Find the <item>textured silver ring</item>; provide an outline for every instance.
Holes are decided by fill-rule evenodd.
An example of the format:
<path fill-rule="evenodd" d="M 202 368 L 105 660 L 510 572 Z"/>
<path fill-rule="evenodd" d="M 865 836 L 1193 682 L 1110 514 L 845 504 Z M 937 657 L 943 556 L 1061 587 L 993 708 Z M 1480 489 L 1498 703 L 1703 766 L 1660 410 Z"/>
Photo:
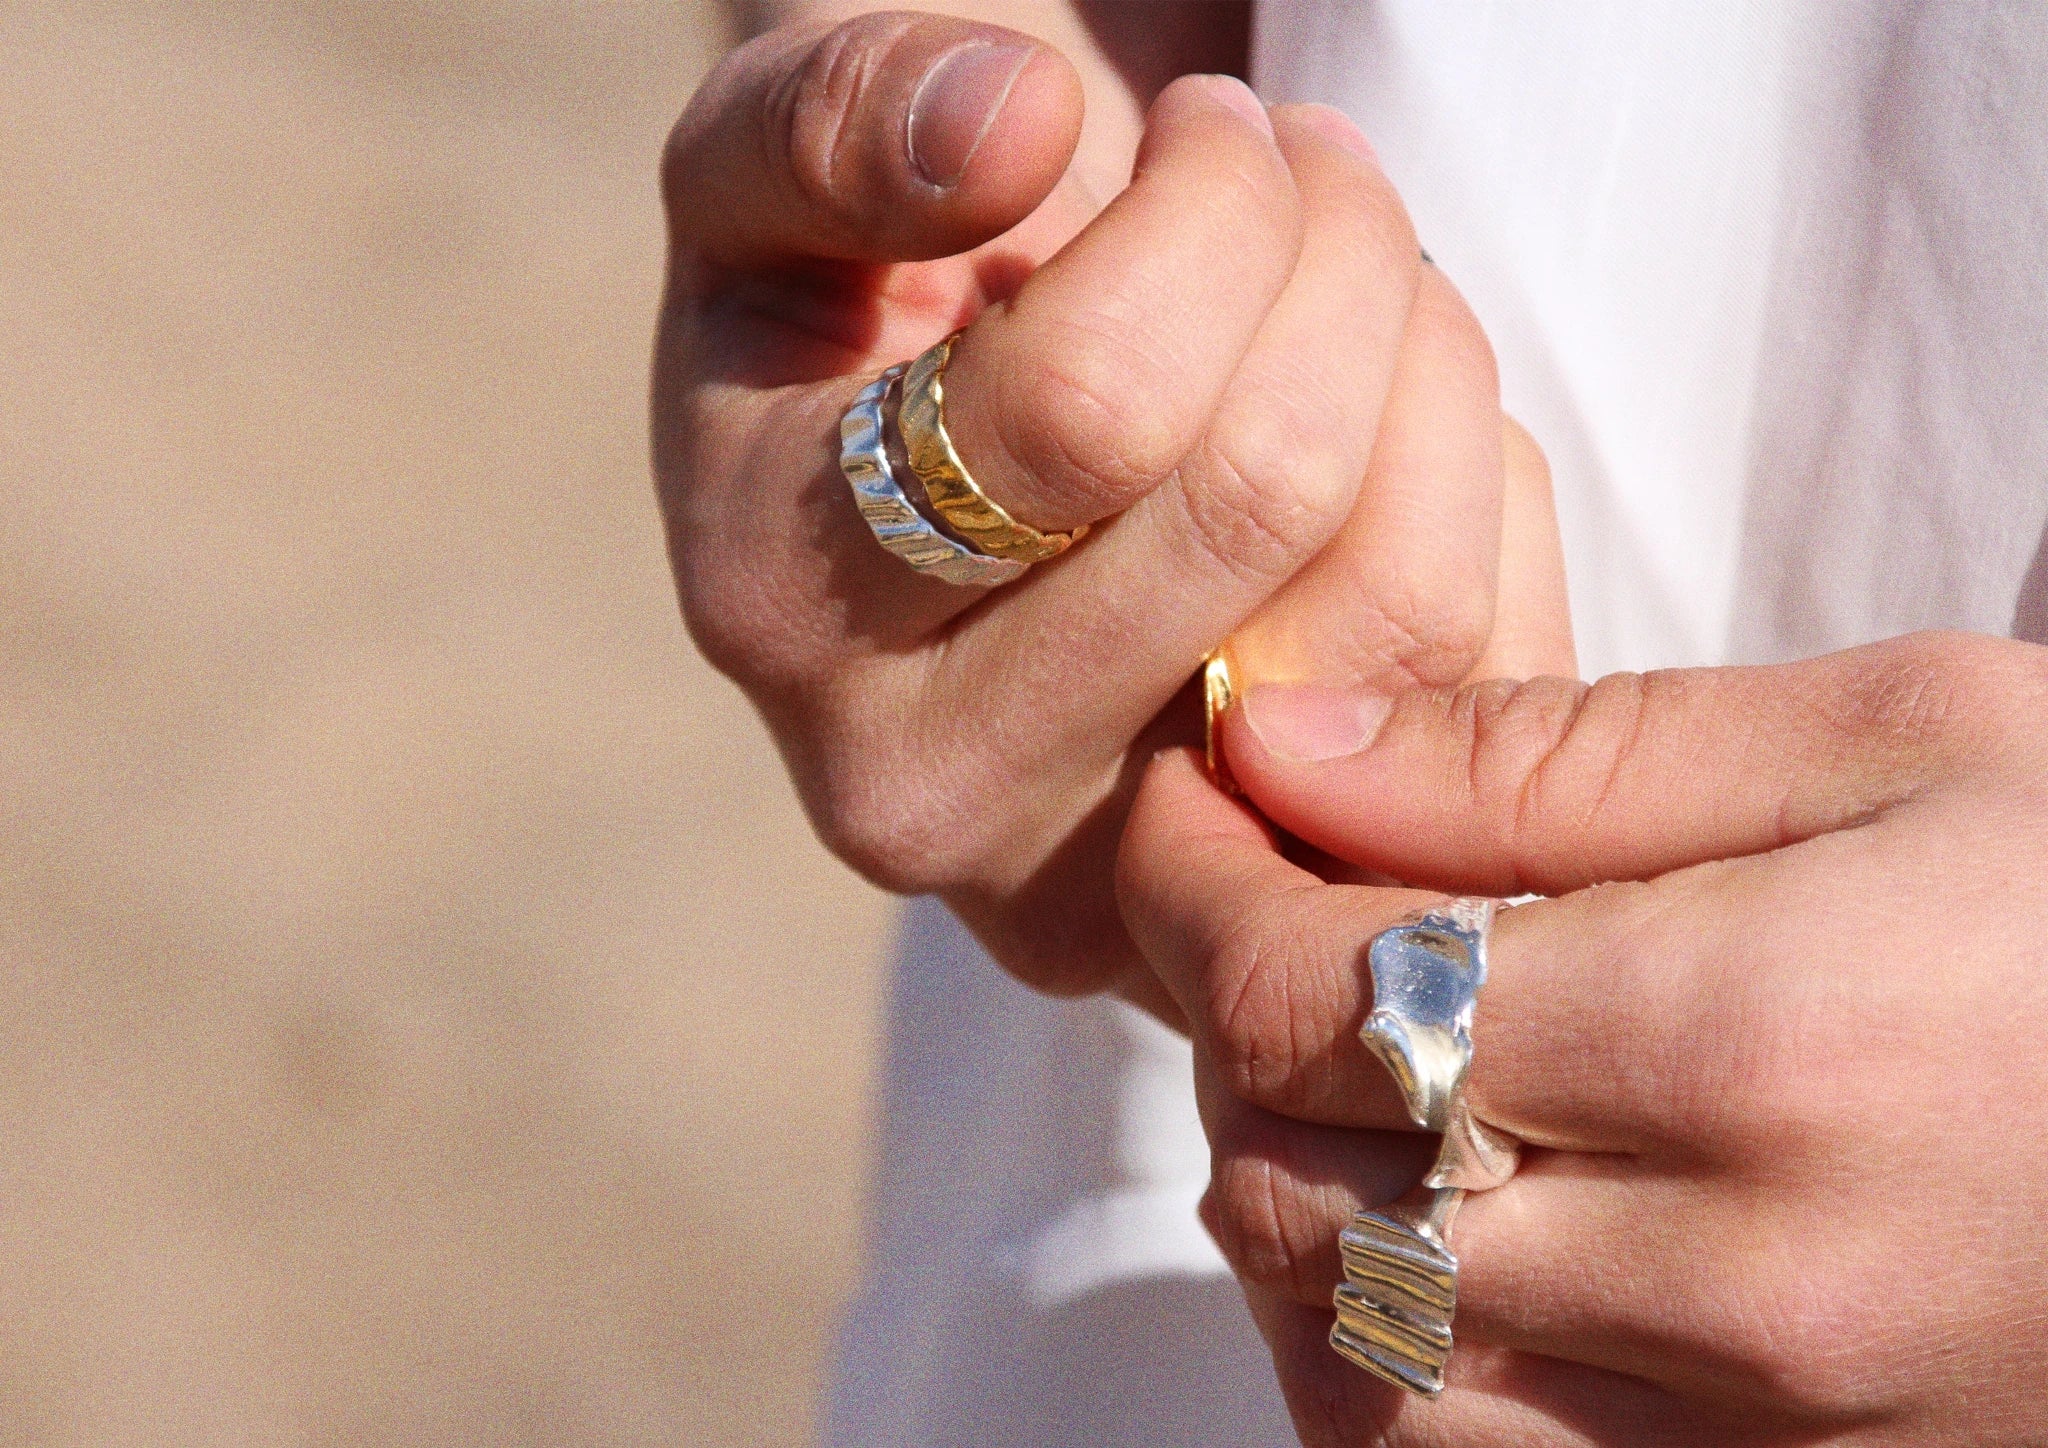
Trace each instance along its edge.
<path fill-rule="evenodd" d="M 1347 1360 L 1403 1388 L 1433 1399 L 1442 1392 L 1456 1304 L 1458 1262 L 1446 1239 L 1465 1194 L 1505 1184 L 1517 1168 L 1520 1142 L 1474 1117 L 1465 1103 L 1464 1086 L 1472 1055 L 1471 1023 L 1487 970 L 1487 942 L 1498 901 L 1466 897 L 1447 902 L 1375 936 L 1368 950 L 1375 1004 L 1360 1038 L 1391 1071 L 1415 1125 L 1443 1136 L 1436 1163 L 1415 1189 L 1383 1209 L 1358 1212 L 1338 1241 L 1346 1281 L 1336 1289 L 1331 1345 Z"/>
<path fill-rule="evenodd" d="M 1030 565 L 1018 561 L 985 556 L 941 533 L 913 504 L 898 479 L 887 445 L 885 403 L 889 392 L 905 372 L 904 365 L 890 367 L 862 390 L 842 418 L 840 464 L 861 514 L 880 545 L 918 571 L 957 585 L 991 586 L 1010 582 L 1022 575 Z"/>

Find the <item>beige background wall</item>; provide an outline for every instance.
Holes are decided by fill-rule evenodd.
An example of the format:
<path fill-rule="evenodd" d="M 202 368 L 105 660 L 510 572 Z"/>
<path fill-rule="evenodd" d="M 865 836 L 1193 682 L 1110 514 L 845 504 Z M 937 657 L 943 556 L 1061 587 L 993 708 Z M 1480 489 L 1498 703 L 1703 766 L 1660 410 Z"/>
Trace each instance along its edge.
<path fill-rule="evenodd" d="M 660 259 L 654 171 L 662 136 L 717 43 L 693 5 L 449 0 L 39 4 L 0 7 L 0 1444 L 791 1444 L 806 1441 L 821 1344 L 812 1307 L 846 1285 L 805 1275 L 852 1245 L 885 903 L 820 856 L 743 701 L 691 654 L 674 612 L 644 463 L 644 367 Z"/>

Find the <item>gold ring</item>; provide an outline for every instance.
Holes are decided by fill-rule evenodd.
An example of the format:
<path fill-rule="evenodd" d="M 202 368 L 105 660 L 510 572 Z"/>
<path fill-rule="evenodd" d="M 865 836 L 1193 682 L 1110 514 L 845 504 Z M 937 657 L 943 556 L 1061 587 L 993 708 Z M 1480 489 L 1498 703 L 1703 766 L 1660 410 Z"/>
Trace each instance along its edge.
<path fill-rule="evenodd" d="M 1204 710 L 1204 750 L 1207 767 L 1213 783 L 1224 793 L 1236 797 L 1242 793 L 1221 750 L 1217 732 L 1219 719 L 1235 700 L 1236 689 L 1227 652 L 1224 647 L 1220 647 L 1205 660 L 1202 677 Z"/>
<path fill-rule="evenodd" d="M 980 489 L 955 449 L 944 423 L 943 376 L 957 332 L 925 351 L 910 366 L 903 379 L 897 423 L 910 469 L 920 481 L 935 512 L 962 540 L 986 555 L 1028 563 L 1045 560 L 1064 551 L 1087 532 L 1085 524 L 1069 533 L 1043 533 L 1018 521 Z"/>

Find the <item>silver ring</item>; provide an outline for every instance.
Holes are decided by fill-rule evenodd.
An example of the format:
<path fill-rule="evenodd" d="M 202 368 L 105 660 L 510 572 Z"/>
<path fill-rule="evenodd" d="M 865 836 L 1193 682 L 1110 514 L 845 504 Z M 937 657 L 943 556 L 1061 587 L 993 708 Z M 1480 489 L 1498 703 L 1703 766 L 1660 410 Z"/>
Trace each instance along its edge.
<path fill-rule="evenodd" d="M 991 586 L 1011 582 L 1025 572 L 1029 564 L 982 555 L 940 532 L 913 504 L 899 481 L 887 447 L 884 404 L 889 392 L 905 372 L 904 365 L 891 366 L 860 392 L 841 420 L 840 466 L 852 489 L 858 509 L 880 545 L 918 571 L 957 585 Z"/>
<path fill-rule="evenodd" d="M 1443 1136 L 1436 1163 L 1416 1188 L 1382 1210 L 1357 1212 L 1338 1242 L 1346 1281 L 1336 1289 L 1331 1346 L 1350 1362 L 1418 1395 L 1434 1398 L 1442 1392 L 1456 1304 L 1458 1260 L 1446 1244 L 1452 1221 L 1467 1192 L 1488 1190 L 1510 1180 L 1518 1163 L 1520 1142 L 1471 1115 L 1463 1093 L 1472 1055 L 1471 1025 L 1480 988 L 1486 979 L 1488 936 L 1498 901 L 1464 897 L 1434 907 L 1414 921 L 1389 928 L 1373 938 L 1368 951 L 1375 1006 L 1360 1032 L 1361 1039 L 1391 1071 L 1416 1126 Z"/>

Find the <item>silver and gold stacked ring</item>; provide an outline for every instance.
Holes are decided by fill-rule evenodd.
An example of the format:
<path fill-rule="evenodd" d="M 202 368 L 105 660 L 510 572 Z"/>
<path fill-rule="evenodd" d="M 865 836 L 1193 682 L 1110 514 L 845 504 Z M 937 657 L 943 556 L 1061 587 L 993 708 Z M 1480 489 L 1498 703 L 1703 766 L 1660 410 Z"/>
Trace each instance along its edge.
<path fill-rule="evenodd" d="M 1336 1289 L 1331 1345 L 1347 1360 L 1403 1388 L 1431 1398 L 1442 1392 L 1456 1306 L 1458 1261 L 1446 1238 L 1465 1194 L 1503 1185 L 1517 1169 L 1520 1142 L 1473 1116 L 1465 1102 L 1465 1082 L 1472 1055 L 1471 1023 L 1487 970 L 1487 942 L 1498 901 L 1461 897 L 1377 934 L 1368 950 L 1375 1004 L 1359 1035 L 1393 1075 L 1415 1125 L 1443 1136 L 1436 1163 L 1415 1189 L 1381 1210 L 1358 1212 L 1339 1240 L 1345 1282 Z"/>
<path fill-rule="evenodd" d="M 841 421 L 841 468 L 852 489 L 859 512 L 880 544 L 917 570 L 959 585 L 998 585 L 1021 576 L 1028 565 L 1019 561 L 986 556 L 942 534 L 913 504 L 897 478 L 887 447 L 885 400 L 906 369 L 899 364 L 888 369 L 861 391 Z"/>
<path fill-rule="evenodd" d="M 944 413 L 944 373 L 957 332 L 926 351 L 910 364 L 893 366 L 863 389 L 842 419 L 840 461 L 864 520 L 882 546 L 917 570 L 955 584 L 990 586 L 1014 581 L 1033 563 L 1058 555 L 1087 533 L 1085 525 L 1068 533 L 1044 533 L 1018 521 L 983 491 L 961 459 L 947 431 Z M 887 403 L 893 390 L 897 394 L 896 425 L 903 467 L 915 477 L 926 506 L 919 507 L 898 477 L 898 462 L 890 445 Z"/>

